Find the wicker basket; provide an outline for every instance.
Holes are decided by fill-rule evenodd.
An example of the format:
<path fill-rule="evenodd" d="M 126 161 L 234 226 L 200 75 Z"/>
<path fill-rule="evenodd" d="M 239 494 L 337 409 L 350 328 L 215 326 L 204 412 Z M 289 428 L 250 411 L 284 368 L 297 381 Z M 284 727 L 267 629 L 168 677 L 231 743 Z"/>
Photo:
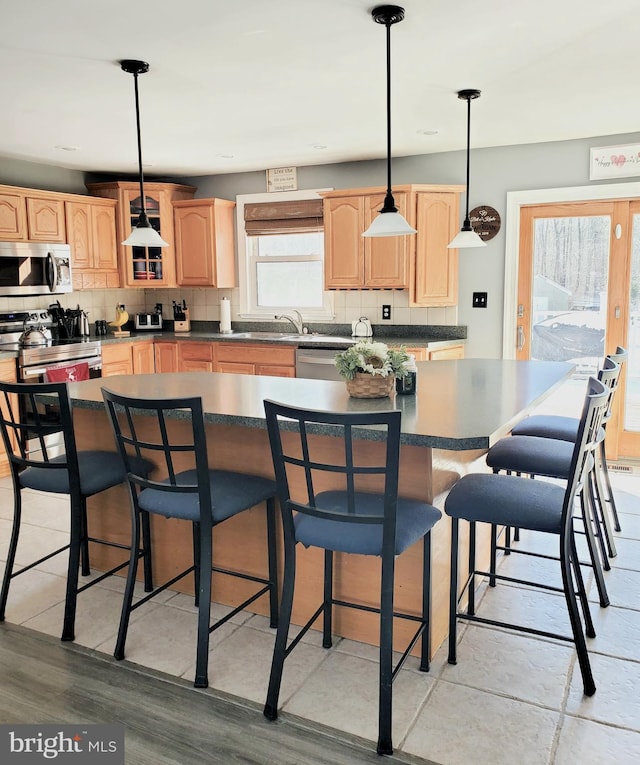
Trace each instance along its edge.
<path fill-rule="evenodd" d="M 380 398 L 390 396 L 394 388 L 395 378 L 392 374 L 386 377 L 369 375 L 364 373 L 356 373 L 354 379 L 345 381 L 350 397 L 361 398 Z"/>

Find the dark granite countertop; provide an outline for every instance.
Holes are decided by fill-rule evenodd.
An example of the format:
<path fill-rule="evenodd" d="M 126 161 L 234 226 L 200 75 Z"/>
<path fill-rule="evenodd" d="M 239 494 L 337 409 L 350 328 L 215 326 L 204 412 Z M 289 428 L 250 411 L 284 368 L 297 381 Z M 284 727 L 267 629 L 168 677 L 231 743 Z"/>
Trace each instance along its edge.
<path fill-rule="evenodd" d="M 572 373 L 572 365 L 560 362 L 523 361 L 483 359 L 456 360 L 418 363 L 417 395 L 378 399 L 350 399 L 343 382 L 218 373 L 171 373 L 159 375 L 115 376 L 70 384 L 69 389 L 74 406 L 92 409 L 103 409 L 102 386 L 123 394 L 146 399 L 202 396 L 206 422 L 257 428 L 265 428 L 263 400 L 268 398 L 295 406 L 334 411 L 363 411 L 397 409 L 402 411 L 402 443 L 449 450 L 488 449 Z M 358 431 L 361 438 L 378 441 L 383 434 L 368 428 Z M 316 432 L 334 434 L 319 428 Z"/>

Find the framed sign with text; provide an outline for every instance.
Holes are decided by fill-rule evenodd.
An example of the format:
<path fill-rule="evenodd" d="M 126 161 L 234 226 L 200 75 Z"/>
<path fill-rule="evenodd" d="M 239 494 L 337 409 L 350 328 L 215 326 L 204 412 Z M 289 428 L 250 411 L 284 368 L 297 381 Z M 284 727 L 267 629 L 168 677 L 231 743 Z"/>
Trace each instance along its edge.
<path fill-rule="evenodd" d="M 640 176 L 640 144 L 628 144 L 616 146 L 596 147 L 590 149 L 590 158 L 589 179 L 593 180 Z"/>
<path fill-rule="evenodd" d="M 297 169 L 294 167 L 285 167 L 283 168 L 268 169 L 266 172 L 267 176 L 267 192 L 286 191 L 290 191 L 297 190 Z"/>
<path fill-rule="evenodd" d="M 494 238 L 500 230 L 501 224 L 501 220 L 500 215 L 495 208 L 488 206 L 478 206 L 469 212 L 470 223 L 475 233 L 485 242 Z"/>

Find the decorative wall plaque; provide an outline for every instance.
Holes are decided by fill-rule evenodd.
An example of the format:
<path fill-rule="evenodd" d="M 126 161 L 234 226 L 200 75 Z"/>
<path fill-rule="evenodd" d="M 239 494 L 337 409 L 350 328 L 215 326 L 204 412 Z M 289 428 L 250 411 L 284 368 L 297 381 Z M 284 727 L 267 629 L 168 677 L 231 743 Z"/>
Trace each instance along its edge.
<path fill-rule="evenodd" d="M 268 169 L 266 172 L 267 178 L 267 191 L 270 192 L 297 190 L 297 167 L 285 167 L 283 168 Z"/>
<path fill-rule="evenodd" d="M 485 242 L 494 238 L 500 230 L 501 224 L 501 220 L 500 215 L 497 210 L 489 206 L 478 206 L 471 210 L 469 214 L 471 224 L 474 231 Z"/>

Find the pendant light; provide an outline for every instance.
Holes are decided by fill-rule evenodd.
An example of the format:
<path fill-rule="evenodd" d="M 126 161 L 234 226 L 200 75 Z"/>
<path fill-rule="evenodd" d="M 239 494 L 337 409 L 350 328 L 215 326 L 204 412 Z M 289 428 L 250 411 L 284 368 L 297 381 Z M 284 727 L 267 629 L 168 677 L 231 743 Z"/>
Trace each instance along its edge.
<path fill-rule="evenodd" d="M 404 9 L 394 5 L 382 5 L 374 8 L 371 13 L 374 22 L 386 25 L 386 40 L 387 62 L 386 67 L 387 85 L 387 188 L 383 206 L 378 215 L 372 222 L 368 229 L 363 233 L 363 237 L 375 237 L 398 236 L 417 233 L 398 211 L 392 194 L 391 181 L 391 66 L 390 43 L 390 27 L 404 19 Z"/>
<path fill-rule="evenodd" d="M 146 213 L 146 203 L 144 191 L 144 182 L 142 160 L 140 121 L 138 85 L 138 75 L 145 73 L 149 70 L 149 63 L 137 60 L 123 60 L 119 62 L 122 70 L 134 76 L 134 83 L 136 118 L 139 174 L 141 210 L 137 223 L 126 240 L 121 244 L 136 247 L 166 247 L 170 245 L 161 238 L 160 234 L 152 228 Z"/>
<path fill-rule="evenodd" d="M 476 99 L 481 95 L 481 91 L 474 89 L 466 89 L 458 92 L 458 99 L 467 101 L 467 131 L 466 176 L 466 209 L 464 222 L 460 231 L 447 247 L 450 248 L 465 248 L 484 247 L 486 244 L 473 229 L 470 222 L 469 211 L 469 197 L 470 161 L 470 129 L 471 101 Z"/>

